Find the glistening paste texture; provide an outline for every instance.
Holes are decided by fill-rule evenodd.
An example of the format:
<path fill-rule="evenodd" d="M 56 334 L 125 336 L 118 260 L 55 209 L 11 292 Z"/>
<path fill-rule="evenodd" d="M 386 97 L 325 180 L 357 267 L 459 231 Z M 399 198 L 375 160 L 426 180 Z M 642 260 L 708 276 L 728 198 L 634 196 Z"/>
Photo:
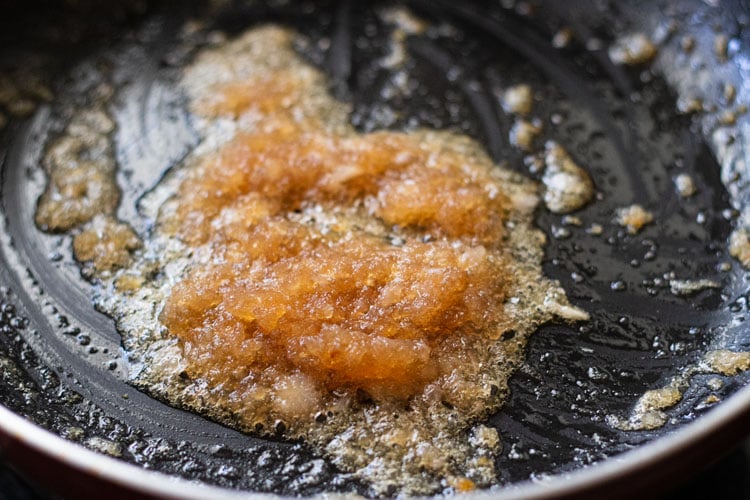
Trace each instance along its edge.
<path fill-rule="evenodd" d="M 508 393 L 508 378 L 521 362 L 526 338 L 541 323 L 557 318 L 582 321 L 588 315 L 569 304 L 561 287 L 541 274 L 544 236 L 530 224 L 539 199 L 535 184 L 492 163 L 480 146 L 467 137 L 440 131 L 358 133 L 347 123 L 348 107 L 330 97 L 323 75 L 295 55 L 291 31 L 271 26 L 256 28 L 223 45 L 201 51 L 181 81 L 202 137 L 201 145 L 144 200 L 143 208 L 158 221 L 131 264 L 111 275 L 102 273 L 102 294 L 97 305 L 115 317 L 129 355 L 132 381 L 152 394 L 245 431 L 303 439 L 342 468 L 371 483 L 374 494 L 428 494 L 451 489 L 462 491 L 494 483 L 494 457 L 500 446 L 496 431 L 480 424 L 483 418 L 500 408 Z M 91 250 L 107 252 L 106 244 Z"/>

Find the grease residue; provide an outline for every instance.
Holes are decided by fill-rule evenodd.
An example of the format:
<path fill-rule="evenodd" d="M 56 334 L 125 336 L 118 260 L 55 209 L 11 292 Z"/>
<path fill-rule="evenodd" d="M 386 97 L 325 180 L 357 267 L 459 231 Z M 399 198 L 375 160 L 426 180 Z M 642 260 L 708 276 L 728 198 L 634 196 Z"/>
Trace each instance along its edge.
<path fill-rule="evenodd" d="M 493 164 L 481 147 L 467 137 L 435 131 L 356 133 L 347 122 L 348 107 L 329 96 L 323 75 L 300 59 L 291 48 L 295 34 L 274 26 L 254 29 L 234 40 L 200 52 L 181 81 L 204 139 L 188 159 L 143 202 L 144 211 L 158 219 L 156 230 L 146 238 L 135 262 L 107 280 L 99 304 L 116 318 L 132 360 L 132 382 L 159 397 L 248 432 L 302 438 L 341 467 L 369 482 L 376 493 L 430 494 L 449 486 L 462 491 L 491 484 L 495 480 L 494 457 L 501 445 L 494 430 L 475 424 L 504 403 L 509 376 L 520 363 L 526 338 L 540 324 L 555 318 L 584 320 L 586 313 L 570 305 L 558 284 L 542 277 L 543 234 L 530 225 L 539 197 L 535 184 Z M 300 305 L 280 296 L 258 309 L 245 301 L 274 291 L 262 285 L 286 280 L 306 298 L 304 279 L 343 279 L 346 265 L 336 265 L 336 252 L 351 253 L 353 268 L 370 261 L 372 279 L 340 281 L 345 292 L 337 302 Z M 372 323 L 335 315 L 358 303 L 376 305 Z M 304 322 L 290 329 L 281 325 L 297 313 L 322 320 L 306 335 Z M 399 307 L 413 308 L 424 302 L 426 309 L 410 313 L 394 324 L 392 318 Z M 435 327 L 445 324 L 445 313 L 457 321 L 454 329 L 429 331 L 432 312 Z M 436 182 L 434 196 L 420 197 L 414 186 L 428 188 Z M 271 272 L 276 258 L 285 264 L 304 258 L 292 267 Z M 233 286 L 245 303 L 225 302 Z M 490 313 L 472 319 L 473 304 Z M 418 298 L 434 293 L 437 301 Z M 275 320 L 265 313 L 276 310 Z"/>

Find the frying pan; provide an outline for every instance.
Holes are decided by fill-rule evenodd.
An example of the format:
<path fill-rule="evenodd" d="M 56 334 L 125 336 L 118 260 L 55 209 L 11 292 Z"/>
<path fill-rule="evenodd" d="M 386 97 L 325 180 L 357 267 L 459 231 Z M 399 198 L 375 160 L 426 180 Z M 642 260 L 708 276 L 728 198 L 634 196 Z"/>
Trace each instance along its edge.
<path fill-rule="evenodd" d="M 611 425 L 611 417 L 626 417 L 643 391 L 662 387 L 713 349 L 750 350 L 750 333 L 744 323 L 747 312 L 746 273 L 728 254 L 726 240 L 750 200 L 746 169 L 748 122 L 742 114 L 731 126 L 719 122 L 725 84 L 736 87 L 736 103 L 749 102 L 747 80 L 750 7 L 743 1 L 452 2 L 415 0 L 403 3 L 435 28 L 407 40 L 409 78 L 416 88 L 410 99 L 382 97 L 393 76 L 373 62 L 387 53 L 389 28 L 377 17 L 378 2 L 41 2 L 6 2 L 0 21 L 0 73 L 24 82 L 20 108 L 5 100 L 0 141 L 2 226 L 0 233 L 0 445 L 4 460 L 65 496 L 133 496 L 227 498 L 251 494 L 310 495 L 328 491 L 368 494 L 368 487 L 299 443 L 245 435 L 157 401 L 124 382 L 125 359 L 113 321 L 93 308 L 91 286 L 81 277 L 65 235 L 43 233 L 32 223 L 36 202 L 45 182 L 41 161 L 45 145 L 61 131 L 72 105 L 81 105 L 102 88 L 114 89 L 109 108 L 117 124 L 114 140 L 122 198 L 118 216 L 141 231 L 149 228 L 136 209 L 138 200 L 189 152 L 198 140 L 175 82 L 197 48 L 272 21 L 294 27 L 310 41 L 297 47 L 306 59 L 327 71 L 335 96 L 353 103 L 352 123 L 359 129 L 429 127 L 454 129 L 480 139 L 494 159 L 529 175 L 528 161 L 507 140 L 512 121 L 498 103 L 497 92 L 517 82 L 530 83 L 538 95 L 534 113 L 545 122 L 544 137 L 557 139 L 594 177 L 598 200 L 576 214 L 584 225 L 567 225 L 561 216 L 539 210 L 535 223 L 549 235 L 544 270 L 549 277 L 560 280 L 572 301 L 590 312 L 592 320 L 581 325 L 547 324 L 528 343 L 526 363 L 511 380 L 509 401 L 487 424 L 499 429 L 504 448 L 497 460 L 498 486 L 475 497 L 629 496 L 637 491 L 654 492 L 719 455 L 746 433 L 750 417 L 749 376 L 694 375 L 663 428 L 622 432 Z M 624 67 L 611 63 L 606 49 L 619 35 L 643 31 L 659 43 L 659 55 L 650 66 Z M 656 222 L 634 236 L 612 222 L 615 209 L 637 202 L 654 212 Z M 668 283 L 671 277 L 716 279 L 722 286 L 685 297 L 671 294 Z M 697 195 L 683 200 L 675 194 L 671 179 L 679 173 L 689 173 L 698 185 Z M 677 103 L 701 97 L 704 112 L 680 114 Z M 566 27 L 574 35 L 568 45 L 553 47 L 553 35 Z M 604 227 L 600 236 L 586 230 L 594 223 Z"/>

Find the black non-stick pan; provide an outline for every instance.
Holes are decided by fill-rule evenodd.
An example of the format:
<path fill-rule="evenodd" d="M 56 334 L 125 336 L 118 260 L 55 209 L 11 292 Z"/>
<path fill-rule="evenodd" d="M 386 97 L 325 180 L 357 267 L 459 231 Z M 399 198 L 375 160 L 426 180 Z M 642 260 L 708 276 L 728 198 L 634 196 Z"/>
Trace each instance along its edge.
<path fill-rule="evenodd" d="M 461 131 L 481 141 L 495 160 L 533 177 L 533 165 L 508 141 L 512 120 L 497 100 L 500 89 L 527 82 L 538 92 L 534 112 L 546 126 L 542 137 L 558 140 L 592 174 L 598 199 L 576 214 L 581 224 L 540 209 L 535 222 L 548 235 L 544 272 L 562 283 L 572 301 L 589 312 L 592 320 L 575 325 L 548 324 L 530 338 L 525 364 L 512 379 L 510 400 L 488 423 L 500 432 L 504 449 L 497 459 L 498 485 L 487 492 L 493 496 L 626 496 L 638 491 L 654 492 L 719 455 L 750 429 L 750 391 L 746 372 L 732 377 L 699 372 L 688 378 L 682 400 L 668 411 L 665 426 L 650 430 L 621 431 L 612 423 L 627 416 L 643 392 L 662 387 L 716 349 L 748 351 L 746 272 L 728 253 L 727 241 L 750 201 L 747 170 L 749 126 L 741 105 L 749 102 L 750 6 L 741 0 L 460 2 L 436 0 L 402 2 L 435 29 L 406 39 L 408 76 L 416 87 L 409 100 L 383 97 L 393 75 L 376 63 L 388 50 L 389 27 L 376 13 L 385 3 L 348 1 L 142 2 L 5 2 L 0 9 L 0 77 L 14 82 L 15 93 L 0 100 L 1 227 L 0 232 L 0 444 L 2 457 L 24 473 L 63 494 L 96 496 L 233 497 L 241 492 L 300 495 L 342 491 L 368 495 L 368 487 L 297 442 L 248 436 L 155 400 L 123 382 L 125 362 L 113 320 L 93 309 L 91 285 L 80 275 L 67 235 L 42 233 L 34 224 L 35 205 L 46 181 L 41 160 L 46 145 L 64 126 L 71 106 L 83 104 L 98 92 L 111 92 L 109 108 L 118 126 L 113 136 L 122 198 L 117 216 L 143 230 L 136 201 L 193 149 L 198 139 L 175 83 L 197 48 L 237 34 L 257 24 L 271 22 L 293 27 L 310 42 L 298 46 L 303 57 L 326 72 L 336 97 L 352 103 L 351 121 L 359 130 L 429 127 Z M 651 64 L 624 66 L 612 63 L 607 50 L 621 35 L 644 32 L 660 49 Z M 638 203 L 654 213 L 655 222 L 633 235 L 612 221 L 617 208 Z M 670 292 L 670 279 L 708 279 L 721 284 L 686 296 Z M 676 195 L 672 179 L 683 172 L 694 178 L 698 193 L 686 199 Z M 733 121 L 721 113 L 736 110 Z"/>

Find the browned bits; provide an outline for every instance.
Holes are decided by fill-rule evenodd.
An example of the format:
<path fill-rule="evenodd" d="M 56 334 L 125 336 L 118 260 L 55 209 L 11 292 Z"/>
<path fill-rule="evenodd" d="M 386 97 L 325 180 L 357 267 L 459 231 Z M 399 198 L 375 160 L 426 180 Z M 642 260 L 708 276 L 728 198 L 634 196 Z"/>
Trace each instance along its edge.
<path fill-rule="evenodd" d="M 63 136 L 49 148 L 45 162 L 50 173 L 47 187 L 40 199 L 36 214 L 36 222 L 42 229 L 50 231 L 66 231 L 89 221 L 99 214 L 112 213 L 118 205 L 119 193 L 114 181 L 114 163 L 112 159 L 108 139 L 97 131 L 85 129 L 80 131 L 73 130 L 70 135 Z"/>
<path fill-rule="evenodd" d="M 746 352 L 738 352 L 722 349 L 707 352 L 702 360 L 707 372 L 718 373 L 727 376 L 732 376 L 744 371 L 750 369 L 750 353 Z"/>
<path fill-rule="evenodd" d="M 563 147 L 550 140 L 545 146 L 545 170 L 541 180 L 545 187 L 544 198 L 545 205 L 551 212 L 565 214 L 573 212 L 582 208 L 592 200 L 595 194 L 594 184 L 586 170 L 578 165 Z"/>
<path fill-rule="evenodd" d="M 734 230 L 731 234 L 729 240 L 729 253 L 743 265 L 746 269 L 750 269 L 750 232 L 746 227 L 741 227 Z"/>
<path fill-rule="evenodd" d="M 656 56 L 658 52 L 657 46 L 643 33 L 634 33 L 623 36 L 615 41 L 610 47 L 608 52 L 611 60 L 616 64 L 631 65 L 638 65 L 651 62 Z"/>
<path fill-rule="evenodd" d="M 140 247 L 141 241 L 129 226 L 106 216 L 97 216 L 78 234 L 74 238 L 73 247 L 76 258 L 82 262 L 91 262 L 97 271 L 107 271 L 126 266 L 130 261 L 130 252 Z"/>
<path fill-rule="evenodd" d="M 47 187 L 39 200 L 34 220 L 41 229 L 52 232 L 77 230 L 74 240 L 74 252 L 77 259 L 90 264 L 88 271 L 109 272 L 129 264 L 131 252 L 140 246 L 140 239 L 128 226 L 117 221 L 114 216 L 121 195 L 115 180 L 116 163 L 109 135 L 116 127 L 101 102 L 79 110 L 73 116 L 61 136 L 48 147 L 44 160 L 48 175 Z"/>
<path fill-rule="evenodd" d="M 615 220 L 619 225 L 626 228 L 629 234 L 636 234 L 640 232 L 643 227 L 653 222 L 654 218 L 653 214 L 637 204 L 635 204 L 630 206 L 617 209 Z"/>
<path fill-rule="evenodd" d="M 723 63 L 727 61 L 728 57 L 728 53 L 729 37 L 724 34 L 717 34 L 714 39 L 714 52 L 716 57 L 719 62 Z"/>

